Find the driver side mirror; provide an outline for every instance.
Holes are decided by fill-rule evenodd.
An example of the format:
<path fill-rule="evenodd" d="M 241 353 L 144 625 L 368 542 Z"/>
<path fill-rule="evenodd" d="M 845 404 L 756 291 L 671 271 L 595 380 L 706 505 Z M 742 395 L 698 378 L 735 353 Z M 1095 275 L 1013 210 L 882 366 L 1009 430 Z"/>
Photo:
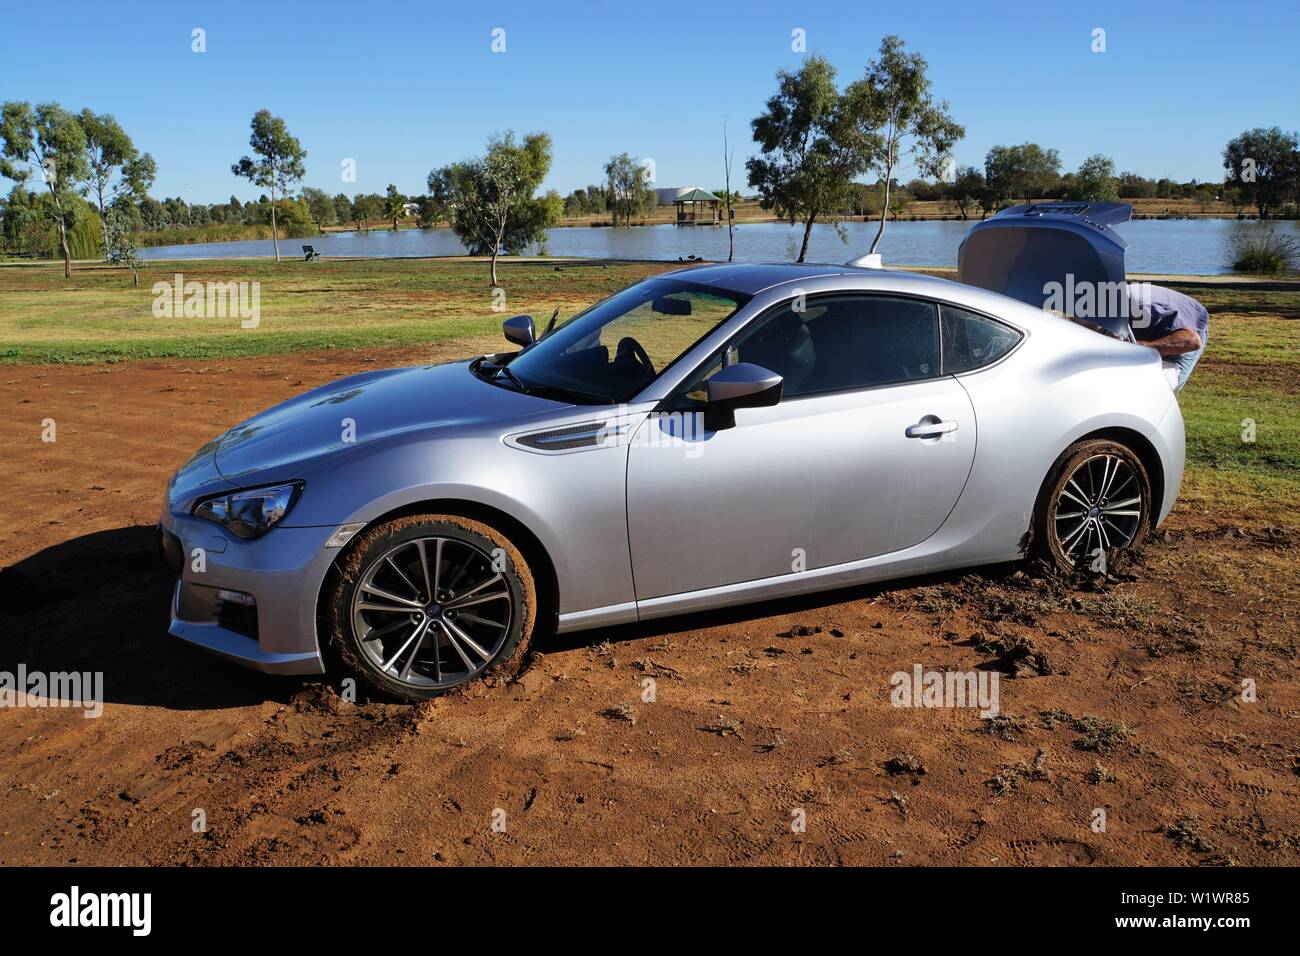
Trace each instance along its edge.
<path fill-rule="evenodd" d="M 503 335 L 510 342 L 525 348 L 533 344 L 536 338 L 534 321 L 531 315 L 517 315 L 503 322 Z"/>
<path fill-rule="evenodd" d="M 704 416 L 704 427 L 711 432 L 735 427 L 734 411 L 738 408 L 767 407 L 777 405 L 782 397 L 783 377 L 756 364 L 740 362 L 723 368 L 708 379 L 706 384 L 707 400 Z"/>

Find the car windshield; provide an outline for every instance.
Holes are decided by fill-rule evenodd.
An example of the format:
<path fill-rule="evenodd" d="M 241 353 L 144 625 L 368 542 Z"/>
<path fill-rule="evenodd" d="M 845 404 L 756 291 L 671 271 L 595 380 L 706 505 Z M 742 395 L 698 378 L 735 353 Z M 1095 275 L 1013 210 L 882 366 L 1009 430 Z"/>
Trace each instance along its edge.
<path fill-rule="evenodd" d="M 745 303 L 748 298 L 732 292 L 668 278 L 652 278 L 627 288 L 584 311 L 509 361 L 506 378 L 522 389 L 584 403 L 619 403 L 632 398 Z"/>

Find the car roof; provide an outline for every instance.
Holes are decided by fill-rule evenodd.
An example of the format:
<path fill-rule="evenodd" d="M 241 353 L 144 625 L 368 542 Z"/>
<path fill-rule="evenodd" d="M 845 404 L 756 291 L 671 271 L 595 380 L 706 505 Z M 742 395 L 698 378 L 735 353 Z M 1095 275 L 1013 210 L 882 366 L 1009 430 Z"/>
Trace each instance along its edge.
<path fill-rule="evenodd" d="M 917 285 L 917 291 L 942 296 L 955 287 L 967 288 L 952 280 L 908 271 L 823 264 L 796 264 L 779 262 L 703 265 L 661 274 L 665 278 L 672 278 L 710 286 L 722 290 L 751 296 L 774 286 L 817 278 L 850 277 L 854 280 L 850 288 L 870 287 L 872 279 L 878 279 L 882 286 L 897 287 L 900 282 Z"/>
<path fill-rule="evenodd" d="M 1024 328 L 1033 327 L 1047 319 L 1053 328 L 1059 320 L 1049 312 L 1004 295 L 951 279 L 902 270 L 839 265 L 774 263 L 745 263 L 696 266 L 663 274 L 659 277 L 697 283 L 724 291 L 751 296 L 779 286 L 821 279 L 833 280 L 829 283 L 815 282 L 817 292 L 852 291 L 918 295 L 995 316 Z"/>
<path fill-rule="evenodd" d="M 730 263 L 695 266 L 663 274 L 663 278 L 672 278 L 706 285 L 723 290 L 751 296 L 767 288 L 787 282 L 841 274 L 846 271 L 846 267 L 815 264 L 778 263 Z"/>

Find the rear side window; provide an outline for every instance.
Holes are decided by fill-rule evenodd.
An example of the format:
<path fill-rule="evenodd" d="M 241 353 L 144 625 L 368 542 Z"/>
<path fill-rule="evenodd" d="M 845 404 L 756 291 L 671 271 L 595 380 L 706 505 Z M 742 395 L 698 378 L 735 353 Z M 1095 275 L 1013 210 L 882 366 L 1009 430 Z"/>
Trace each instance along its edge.
<path fill-rule="evenodd" d="M 1017 331 L 985 317 L 944 303 L 940 307 L 942 330 L 942 357 L 944 374 L 955 374 L 980 368 L 996 361 L 1012 349 L 1021 338 Z"/>
<path fill-rule="evenodd" d="M 792 397 L 879 386 L 939 376 L 938 316 L 933 302 L 873 295 L 827 295 L 791 301 L 773 311 L 740 337 L 728 350 L 728 362 L 752 362 L 784 376 L 784 396 Z"/>

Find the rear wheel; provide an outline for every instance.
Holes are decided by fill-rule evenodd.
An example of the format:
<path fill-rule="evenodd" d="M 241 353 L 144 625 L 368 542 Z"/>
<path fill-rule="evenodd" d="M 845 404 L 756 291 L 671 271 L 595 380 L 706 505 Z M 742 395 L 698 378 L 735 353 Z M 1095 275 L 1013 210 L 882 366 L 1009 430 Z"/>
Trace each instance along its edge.
<path fill-rule="evenodd" d="M 536 622 L 536 596 L 532 575 L 521 553 L 503 533 L 484 523 L 448 514 L 400 518 L 369 529 L 353 546 L 333 574 L 323 608 L 325 632 L 346 667 L 373 688 L 389 696 L 413 702 L 432 698 L 495 671 L 509 675 L 525 652 Z"/>
<path fill-rule="evenodd" d="M 1144 536 L 1150 524 L 1151 496 L 1150 478 L 1140 458 L 1126 446 L 1110 440 L 1088 440 L 1074 445 L 1063 454 L 1047 479 L 1036 510 L 1034 541 L 1039 554 L 1063 571 L 1090 566 L 1108 551 L 1130 547 Z"/>

